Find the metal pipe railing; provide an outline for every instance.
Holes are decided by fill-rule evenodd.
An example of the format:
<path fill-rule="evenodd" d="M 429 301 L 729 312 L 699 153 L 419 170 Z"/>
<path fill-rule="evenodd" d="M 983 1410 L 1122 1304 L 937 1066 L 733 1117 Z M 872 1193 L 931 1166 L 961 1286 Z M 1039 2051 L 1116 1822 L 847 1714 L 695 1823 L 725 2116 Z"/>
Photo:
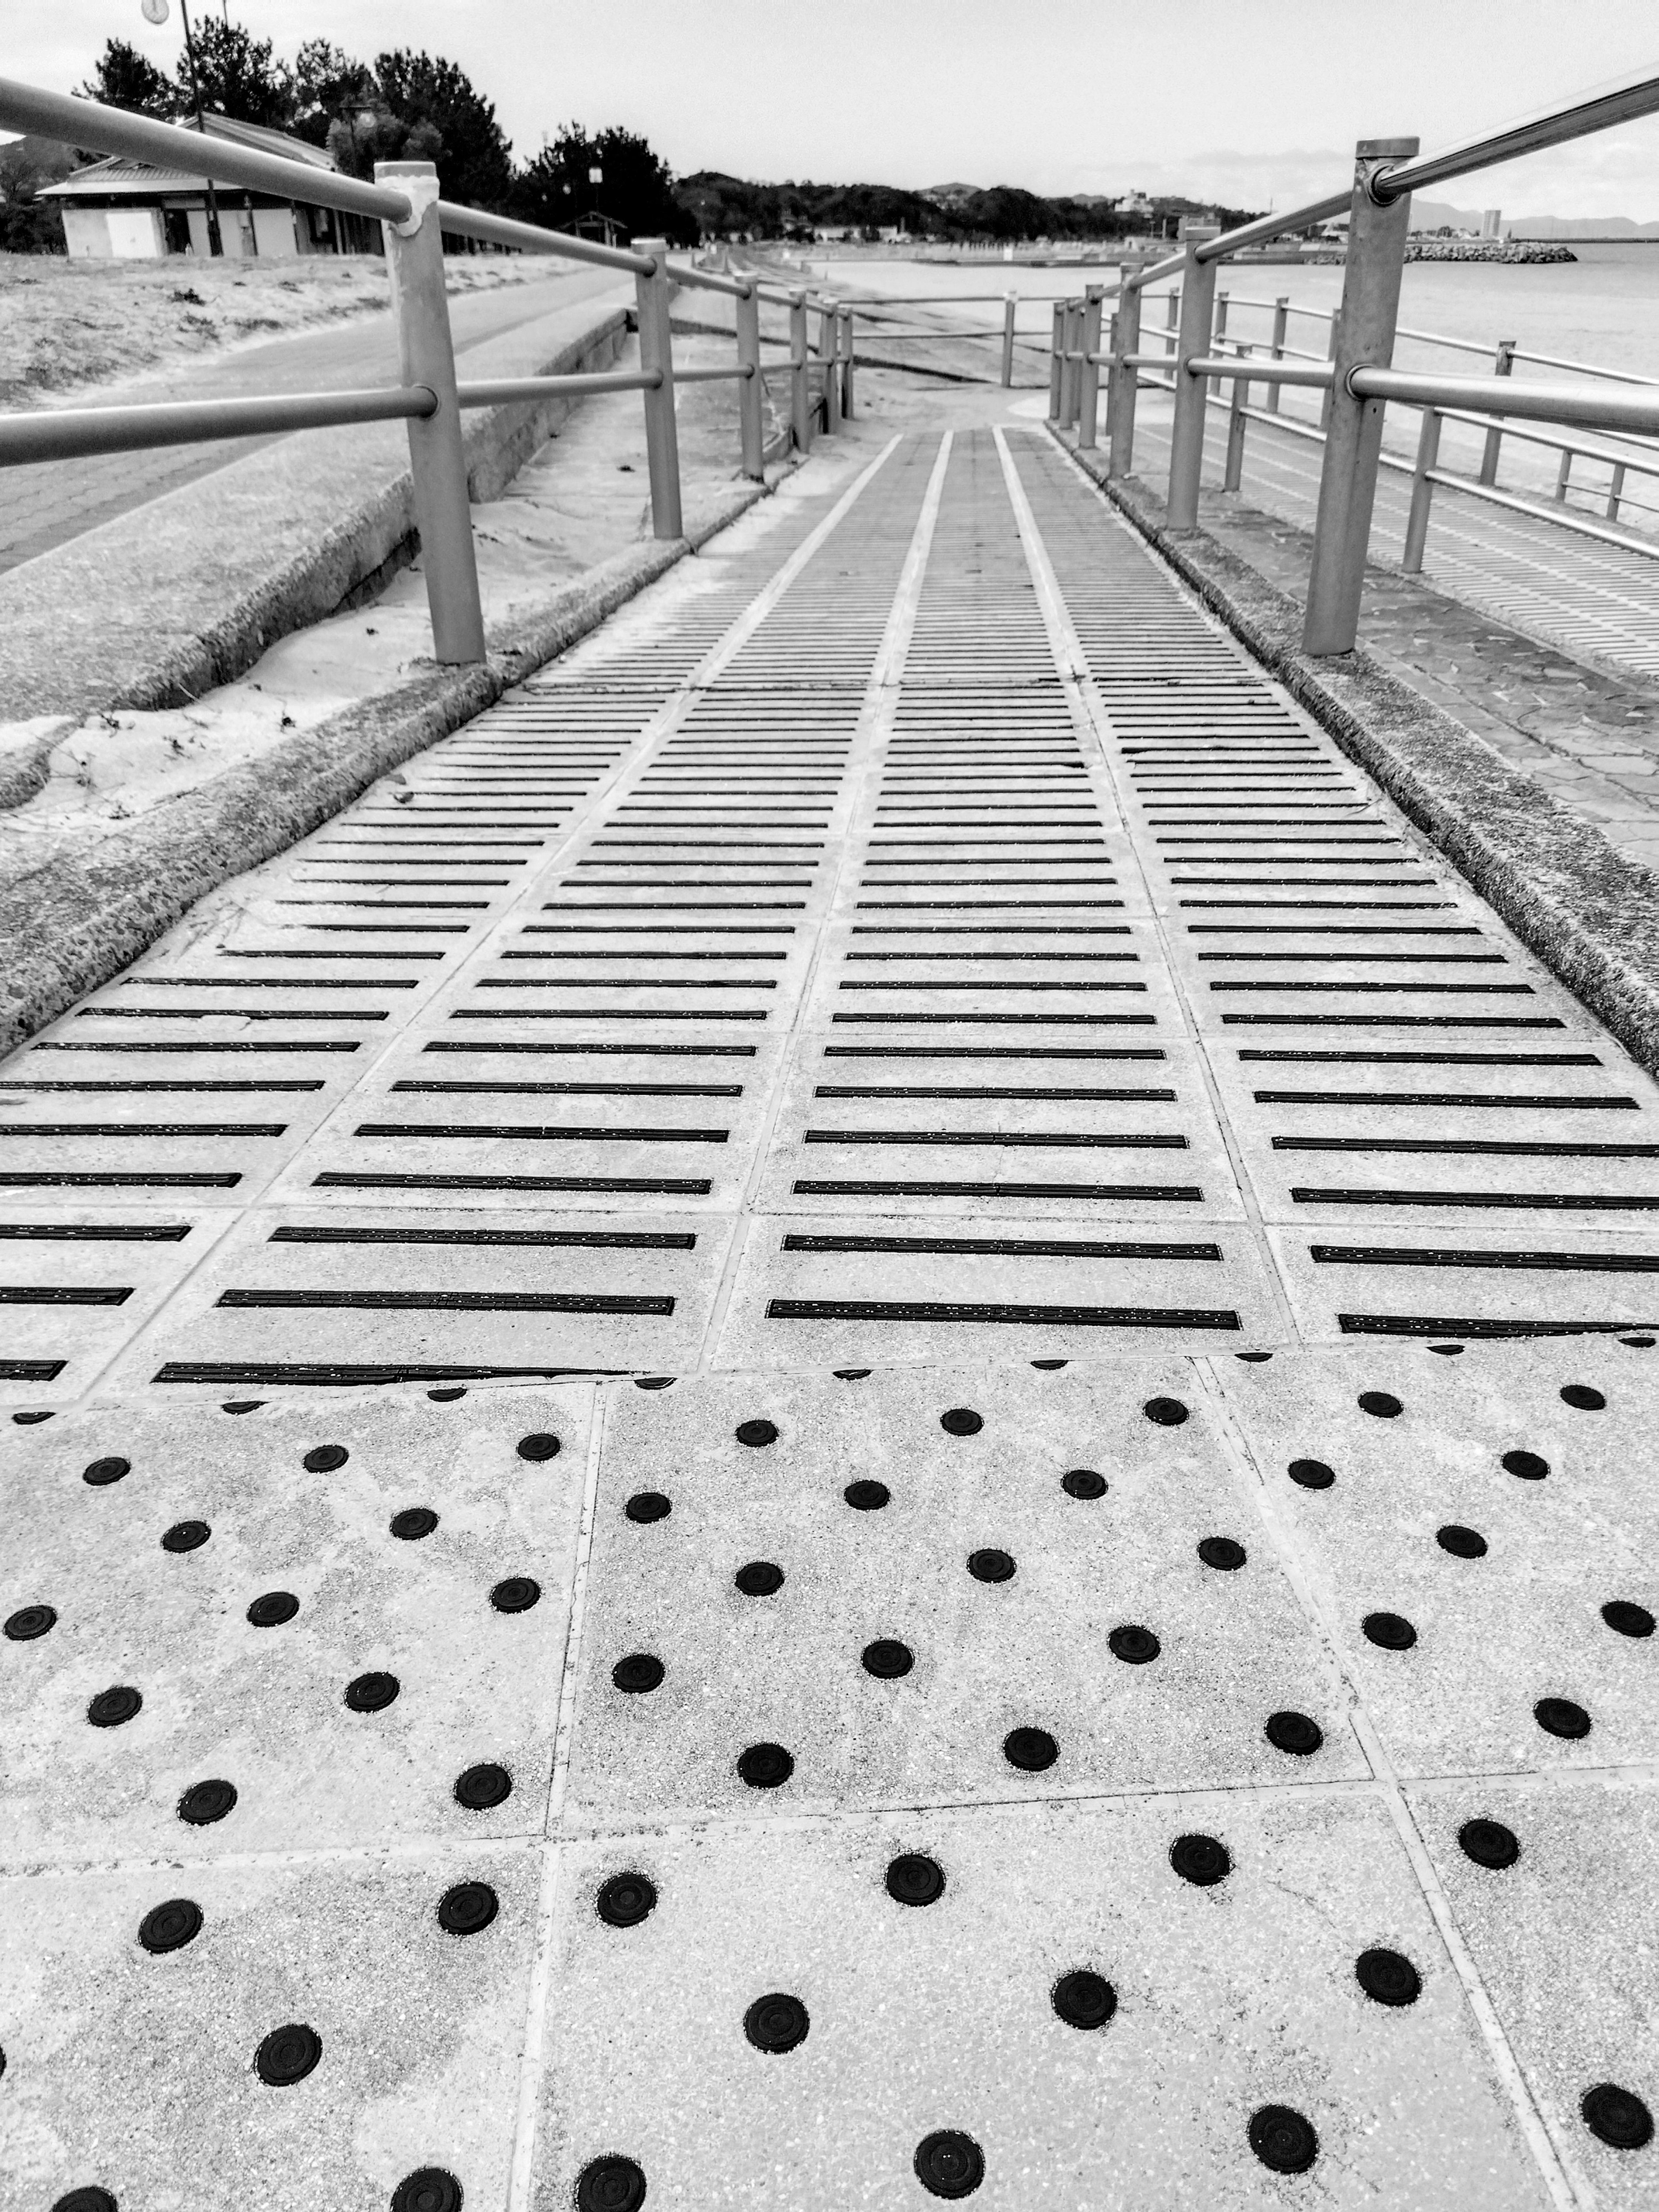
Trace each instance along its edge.
<path fill-rule="evenodd" d="M 89 409 L 46 410 L 0 417 L 0 466 L 27 465 L 95 454 L 349 424 L 431 416 L 440 404 L 435 394 L 424 386 L 401 386 L 363 390 Z"/>
<path fill-rule="evenodd" d="M 653 257 L 604 246 L 568 233 L 522 222 L 441 199 L 436 204 L 441 231 L 446 234 L 464 236 L 520 251 L 545 253 L 641 276 L 653 275 L 658 264 Z"/>
<path fill-rule="evenodd" d="M 1395 399 L 1408 404 L 1553 422 L 1659 437 L 1659 399 L 1613 392 L 1587 392 L 1577 386 L 1518 383 L 1510 379 L 1437 376 L 1367 365 L 1352 368 L 1346 379 L 1348 392 L 1357 398 Z"/>

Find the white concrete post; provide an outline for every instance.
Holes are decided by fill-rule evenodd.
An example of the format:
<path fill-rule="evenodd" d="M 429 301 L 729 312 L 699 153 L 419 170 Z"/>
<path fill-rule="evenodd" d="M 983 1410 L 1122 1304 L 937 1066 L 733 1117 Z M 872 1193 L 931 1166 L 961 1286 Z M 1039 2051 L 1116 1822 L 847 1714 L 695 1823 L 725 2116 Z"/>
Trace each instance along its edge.
<path fill-rule="evenodd" d="M 635 240 L 633 250 L 653 258 L 653 272 L 635 276 L 641 372 L 660 372 L 661 384 L 643 392 L 653 535 L 662 540 L 683 536 L 680 478 L 671 331 L 667 240 L 658 237 Z"/>
<path fill-rule="evenodd" d="M 1419 153 L 1416 137 L 1364 140 L 1358 146 L 1329 426 L 1325 444 L 1302 646 L 1310 656 L 1347 653 L 1355 642 L 1383 428 L 1384 402 L 1358 398 L 1349 389 L 1348 378 L 1359 367 L 1388 368 L 1391 362 L 1410 210 L 1409 193 L 1385 204 L 1371 197 L 1370 179 L 1379 168 Z"/>
<path fill-rule="evenodd" d="M 374 180 L 407 195 L 411 205 L 410 219 L 404 226 L 383 223 L 393 312 L 397 319 L 401 378 L 404 384 L 425 386 L 437 397 L 436 412 L 407 422 L 416 514 L 436 660 L 441 664 L 470 664 L 485 659 L 485 640 L 471 522 L 466 461 L 463 445 L 436 203 L 439 196 L 436 167 L 430 162 L 377 162 Z"/>

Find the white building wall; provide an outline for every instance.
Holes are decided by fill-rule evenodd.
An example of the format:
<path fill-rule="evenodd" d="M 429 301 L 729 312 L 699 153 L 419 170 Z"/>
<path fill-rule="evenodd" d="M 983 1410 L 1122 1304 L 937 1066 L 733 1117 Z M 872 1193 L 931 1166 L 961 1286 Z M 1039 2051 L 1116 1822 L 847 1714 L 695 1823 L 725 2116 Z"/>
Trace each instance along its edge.
<path fill-rule="evenodd" d="M 295 258 L 299 250 L 296 240 L 295 211 L 290 206 L 255 208 L 252 212 L 255 252 L 261 257 Z"/>
<path fill-rule="evenodd" d="M 108 227 L 104 210 L 65 204 L 63 208 L 67 252 L 70 258 L 109 258 L 112 252 Z"/>
<path fill-rule="evenodd" d="M 111 208 L 106 215 L 109 241 L 108 251 L 114 258 L 162 258 L 166 252 L 165 234 L 160 212 L 154 208 Z"/>

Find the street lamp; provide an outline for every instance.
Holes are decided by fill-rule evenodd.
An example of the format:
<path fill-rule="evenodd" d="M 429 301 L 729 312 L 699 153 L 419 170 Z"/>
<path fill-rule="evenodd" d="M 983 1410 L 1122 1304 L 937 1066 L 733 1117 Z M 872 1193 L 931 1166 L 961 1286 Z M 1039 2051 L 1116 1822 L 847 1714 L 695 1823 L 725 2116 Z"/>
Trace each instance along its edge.
<path fill-rule="evenodd" d="M 180 11 L 195 112 L 200 135 L 206 136 L 198 75 L 187 9 L 187 0 L 179 0 Z M 205 179 L 208 231 L 210 257 L 222 257 L 222 248 L 216 191 L 212 178 Z M 141 0 L 141 11 L 145 21 L 156 27 L 166 22 L 168 12 L 168 0 Z"/>

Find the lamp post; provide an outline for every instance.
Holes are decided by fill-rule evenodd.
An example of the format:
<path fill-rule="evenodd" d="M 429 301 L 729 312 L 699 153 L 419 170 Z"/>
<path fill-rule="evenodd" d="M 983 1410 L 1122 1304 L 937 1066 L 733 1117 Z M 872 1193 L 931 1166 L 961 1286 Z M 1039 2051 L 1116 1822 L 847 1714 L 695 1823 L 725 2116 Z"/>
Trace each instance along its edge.
<path fill-rule="evenodd" d="M 194 107 L 199 133 L 206 135 L 197 63 L 185 0 L 179 0 Z M 207 222 L 210 257 L 223 255 L 216 189 L 211 177 L 205 180 Z M 167 0 L 142 0 L 142 12 L 146 21 L 155 27 L 166 22 L 167 13 Z"/>

